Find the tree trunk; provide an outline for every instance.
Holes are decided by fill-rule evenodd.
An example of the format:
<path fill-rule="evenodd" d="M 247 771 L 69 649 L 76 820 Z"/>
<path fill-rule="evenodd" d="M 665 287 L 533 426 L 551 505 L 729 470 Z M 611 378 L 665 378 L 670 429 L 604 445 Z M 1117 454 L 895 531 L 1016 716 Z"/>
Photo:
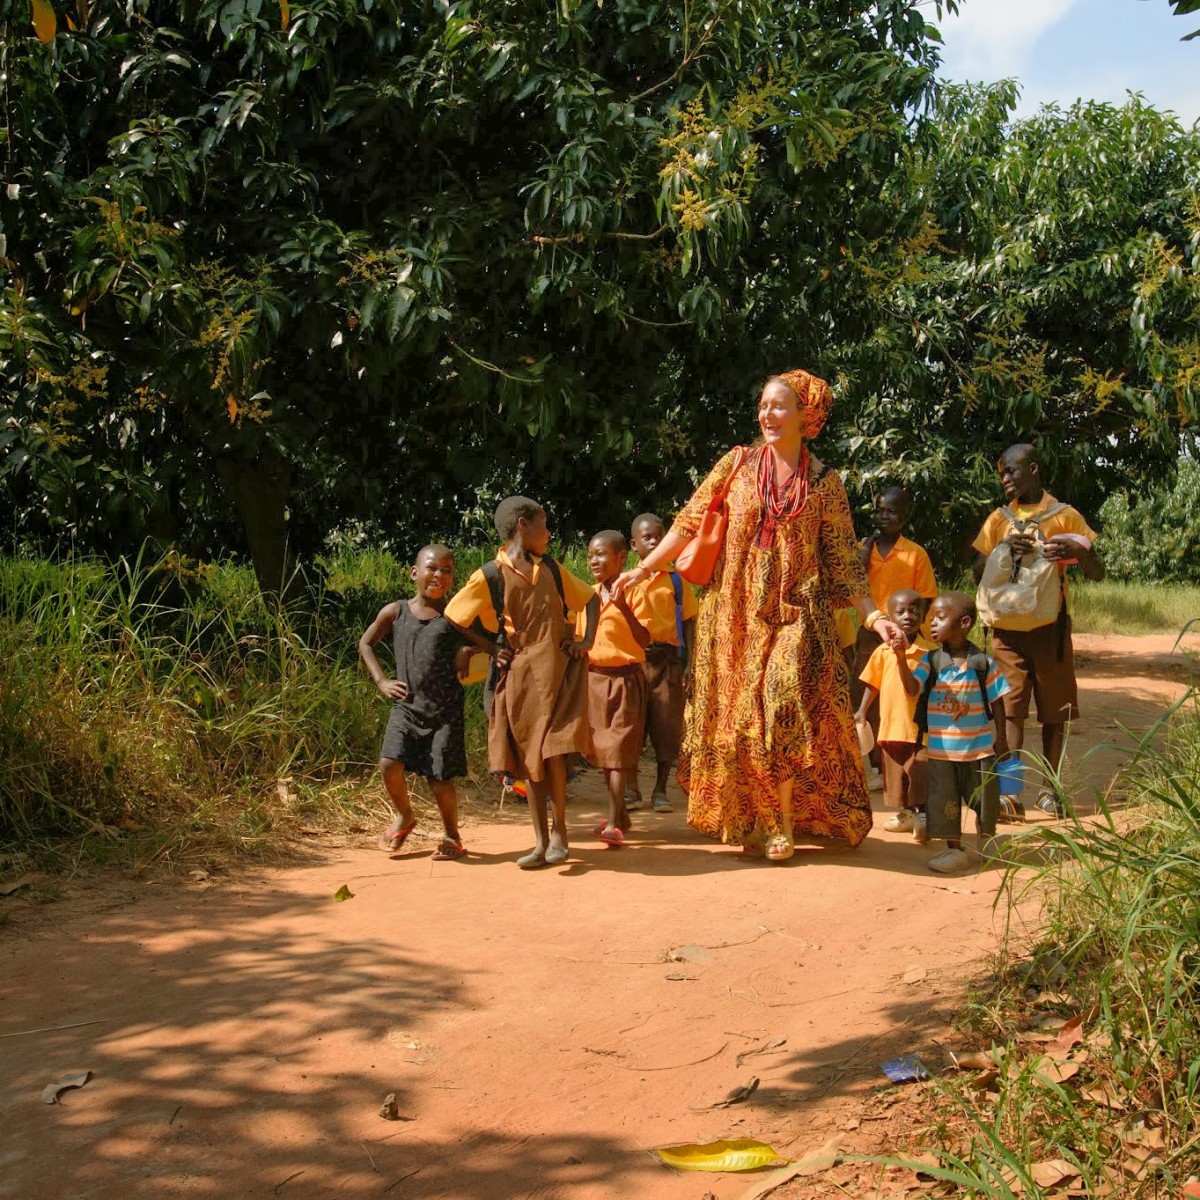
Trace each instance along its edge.
<path fill-rule="evenodd" d="M 264 597 L 290 608 L 301 601 L 304 593 L 303 582 L 297 573 L 289 544 L 288 509 L 292 482 L 290 465 L 272 449 L 261 445 L 254 457 L 232 454 L 218 456 L 217 465 L 222 483 L 232 502 L 242 528 L 257 581 Z"/>

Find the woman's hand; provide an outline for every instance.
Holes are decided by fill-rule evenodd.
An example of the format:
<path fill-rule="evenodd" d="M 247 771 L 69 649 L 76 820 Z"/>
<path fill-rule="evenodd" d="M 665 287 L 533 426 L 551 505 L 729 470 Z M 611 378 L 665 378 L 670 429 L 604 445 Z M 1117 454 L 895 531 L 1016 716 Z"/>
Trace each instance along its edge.
<path fill-rule="evenodd" d="M 639 565 L 619 575 L 609 588 L 614 597 L 621 597 L 627 588 L 635 586 L 645 581 L 650 574 L 645 567 Z"/>
<path fill-rule="evenodd" d="M 872 624 L 872 629 L 880 638 L 883 642 L 895 651 L 902 651 L 908 647 L 909 643 L 906 635 L 896 624 L 886 617 L 880 617 Z"/>

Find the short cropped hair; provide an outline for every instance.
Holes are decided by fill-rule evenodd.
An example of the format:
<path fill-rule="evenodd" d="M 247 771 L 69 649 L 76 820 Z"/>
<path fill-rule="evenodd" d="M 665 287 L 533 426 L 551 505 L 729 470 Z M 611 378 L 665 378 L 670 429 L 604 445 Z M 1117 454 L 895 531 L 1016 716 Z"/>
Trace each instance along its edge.
<path fill-rule="evenodd" d="M 533 520 L 545 512 L 543 506 L 530 498 L 518 495 L 508 497 L 501 501 L 495 512 L 494 523 L 496 531 L 503 540 L 508 541 L 515 535 L 520 519 Z"/>
<path fill-rule="evenodd" d="M 894 485 L 883 488 L 876 496 L 876 501 L 891 499 L 902 504 L 905 510 L 911 512 L 913 505 L 913 498 L 911 492 L 905 487 L 898 485 Z"/>
<path fill-rule="evenodd" d="M 960 591 L 941 592 L 936 599 L 936 603 L 944 601 L 948 603 L 961 614 L 970 617 L 972 626 L 976 623 L 978 616 L 976 603 L 973 597 Z"/>
<path fill-rule="evenodd" d="M 624 534 L 619 531 L 611 529 L 607 529 L 597 532 L 588 542 L 600 540 L 607 543 L 623 554 L 628 550 L 628 543 Z"/>
<path fill-rule="evenodd" d="M 631 536 L 634 535 L 639 525 L 644 522 L 653 523 L 665 529 L 665 524 L 661 518 L 656 514 L 650 513 L 642 513 L 635 518 L 631 524 Z"/>
<path fill-rule="evenodd" d="M 417 553 L 414 559 L 414 566 L 418 564 L 423 555 L 427 553 L 431 553 L 438 557 L 449 556 L 454 561 L 454 555 L 452 550 L 448 546 L 438 543 L 431 543 L 421 548 Z"/>

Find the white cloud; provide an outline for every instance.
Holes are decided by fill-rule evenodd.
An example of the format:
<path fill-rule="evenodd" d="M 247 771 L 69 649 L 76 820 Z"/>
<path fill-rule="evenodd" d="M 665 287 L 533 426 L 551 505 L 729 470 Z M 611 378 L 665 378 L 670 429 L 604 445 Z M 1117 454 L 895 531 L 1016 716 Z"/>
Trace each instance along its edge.
<path fill-rule="evenodd" d="M 945 16 L 938 25 L 945 41 L 945 73 L 954 78 L 982 79 L 988 81 L 1019 74 L 1031 51 L 1043 33 L 1066 16 L 1078 0 L 962 0 L 958 16 Z"/>

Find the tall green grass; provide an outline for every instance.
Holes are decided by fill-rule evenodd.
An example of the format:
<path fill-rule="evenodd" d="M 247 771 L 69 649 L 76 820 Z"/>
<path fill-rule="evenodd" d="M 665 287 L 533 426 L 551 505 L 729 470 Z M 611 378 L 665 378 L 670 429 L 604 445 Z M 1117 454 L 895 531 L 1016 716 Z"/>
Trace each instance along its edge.
<path fill-rule="evenodd" d="M 1190 621 L 1200 616 L 1200 586 L 1180 583 L 1141 583 L 1106 580 L 1097 583 L 1071 580 L 1070 605 L 1074 630 L 1085 633 L 1135 635 L 1176 633 Z"/>
<path fill-rule="evenodd" d="M 998 973 L 965 1017 L 967 1025 L 992 1044 L 1000 1068 L 982 1089 L 968 1077 L 948 1086 L 941 1130 L 942 1177 L 968 1196 L 1045 1200 L 1065 1194 L 1062 1184 L 1038 1184 L 1034 1165 L 1060 1159 L 1078 1172 L 1070 1191 L 1091 1196 L 1178 1197 L 1183 1183 L 1200 1171 L 1200 708 L 1195 690 L 1139 742 L 1123 783 L 1133 802 L 1116 812 L 1097 793 L 1098 817 L 1033 828 L 1011 841 L 1001 905 L 1007 912 L 1009 934 Z M 1060 1081 L 1038 1056 L 1046 1047 L 1021 1041 L 1036 1017 L 1083 1017 L 1076 1077 Z"/>
<path fill-rule="evenodd" d="M 176 562 L 100 564 L 92 561 L 50 562 L 19 557 L 0 560 L 0 840 L 13 841 L 82 830 L 98 833 L 124 828 L 217 831 L 242 842 L 267 836 L 284 808 L 334 783 L 367 779 L 373 769 L 387 708 L 357 663 L 356 639 L 383 603 L 406 591 L 403 577 L 343 579 L 341 591 L 325 585 L 315 599 L 316 618 L 301 631 L 262 602 L 249 569 L 234 565 L 187 569 Z M 483 719 L 469 697 L 472 742 L 478 752 Z"/>

